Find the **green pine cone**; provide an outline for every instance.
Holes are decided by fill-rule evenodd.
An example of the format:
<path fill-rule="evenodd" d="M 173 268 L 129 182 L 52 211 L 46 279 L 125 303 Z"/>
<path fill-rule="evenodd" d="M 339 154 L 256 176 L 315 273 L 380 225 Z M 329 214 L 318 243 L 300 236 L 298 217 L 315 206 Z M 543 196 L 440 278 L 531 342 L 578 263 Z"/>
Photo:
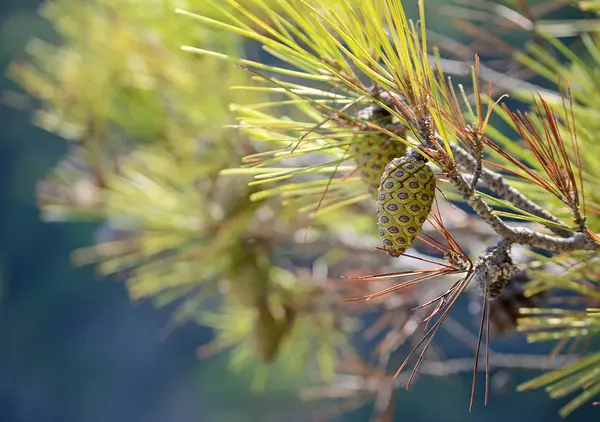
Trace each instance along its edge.
<path fill-rule="evenodd" d="M 252 339 L 252 347 L 255 357 L 263 363 L 267 364 L 275 360 L 277 357 L 283 341 L 293 328 L 296 320 L 296 311 L 288 307 L 284 308 L 285 315 L 278 319 L 275 316 L 267 303 L 264 303 L 256 307 L 257 314 L 254 323 L 254 335 Z"/>
<path fill-rule="evenodd" d="M 376 200 L 381 177 L 386 165 L 395 158 L 404 156 L 406 152 L 406 145 L 395 140 L 391 139 L 379 132 L 368 135 L 352 146 L 352 153 L 355 154 L 355 160 L 360 177 Z"/>
<path fill-rule="evenodd" d="M 383 247 L 391 256 L 398 257 L 409 247 L 420 232 L 423 224 L 431 210 L 435 194 L 436 181 L 432 171 L 428 165 L 412 157 L 394 158 L 386 167 L 382 176 L 378 191 L 377 204 L 378 225 Z"/>

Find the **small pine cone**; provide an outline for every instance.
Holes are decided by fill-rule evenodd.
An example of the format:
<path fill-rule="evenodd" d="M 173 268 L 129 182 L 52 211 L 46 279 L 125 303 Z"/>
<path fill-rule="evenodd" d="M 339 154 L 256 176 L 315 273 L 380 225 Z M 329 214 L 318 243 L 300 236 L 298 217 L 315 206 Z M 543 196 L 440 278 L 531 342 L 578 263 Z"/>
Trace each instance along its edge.
<path fill-rule="evenodd" d="M 368 188 L 374 199 L 378 197 L 378 190 L 382 174 L 386 165 L 394 159 L 404 156 L 406 152 L 406 145 L 390 138 L 376 131 L 375 133 L 368 135 L 352 146 L 352 152 L 355 156 L 355 160 L 361 179 Z"/>
<path fill-rule="evenodd" d="M 418 158 L 406 156 L 401 158 L 396 158 L 387 165 L 381 178 L 380 186 L 378 191 L 377 204 L 378 225 L 383 247 L 391 256 L 398 257 L 409 247 L 420 232 L 423 224 L 431 210 L 432 204 L 435 197 L 435 189 L 436 181 L 433 173 L 429 166 Z"/>
<path fill-rule="evenodd" d="M 474 277 L 477 285 L 483 294 L 493 301 L 500 297 L 502 292 L 505 287 L 511 280 L 513 276 L 519 272 L 519 268 L 514 262 L 510 253 L 510 245 L 504 239 L 498 244 L 492 245 L 486 249 L 480 257 L 480 261 Z"/>
<path fill-rule="evenodd" d="M 516 331 L 518 317 L 520 308 L 532 308 L 539 307 L 545 295 L 540 294 L 529 297 L 525 296 L 524 291 L 524 284 L 530 281 L 524 272 L 520 272 L 513 276 L 502 290 L 497 298 L 490 303 L 490 327 L 491 335 L 495 337 L 500 337 L 510 335 Z"/>

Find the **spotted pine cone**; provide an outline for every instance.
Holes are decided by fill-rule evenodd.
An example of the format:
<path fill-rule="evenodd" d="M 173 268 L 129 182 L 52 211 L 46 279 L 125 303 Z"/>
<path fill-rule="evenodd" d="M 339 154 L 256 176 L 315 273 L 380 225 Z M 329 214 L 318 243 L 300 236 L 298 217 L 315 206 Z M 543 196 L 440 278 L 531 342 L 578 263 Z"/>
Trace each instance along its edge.
<path fill-rule="evenodd" d="M 381 178 L 380 186 L 378 191 L 377 204 L 378 225 L 383 247 L 391 256 L 398 257 L 409 247 L 420 232 L 425 221 L 431 209 L 435 194 L 435 186 L 436 182 L 432 171 L 429 166 L 418 157 L 406 156 L 401 158 L 396 158 L 387 165 Z"/>
<path fill-rule="evenodd" d="M 378 190 L 382 174 L 386 165 L 394 159 L 405 155 L 407 146 L 400 142 L 390 138 L 378 132 L 374 132 L 373 134 L 365 135 L 364 138 L 352 146 L 352 152 L 355 156 L 355 160 L 361 179 L 368 188 L 374 199 L 378 197 Z"/>

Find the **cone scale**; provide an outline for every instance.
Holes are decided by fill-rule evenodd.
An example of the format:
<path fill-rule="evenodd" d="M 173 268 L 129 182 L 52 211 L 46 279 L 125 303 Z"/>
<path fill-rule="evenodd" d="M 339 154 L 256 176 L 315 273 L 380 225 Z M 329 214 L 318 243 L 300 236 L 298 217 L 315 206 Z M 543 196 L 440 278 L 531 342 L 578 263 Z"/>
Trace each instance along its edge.
<path fill-rule="evenodd" d="M 429 166 L 419 158 L 408 156 L 395 158 L 386 166 L 380 181 L 377 199 L 377 212 L 379 232 L 382 242 L 382 246 L 391 256 L 396 257 L 402 255 L 420 233 L 430 211 L 435 197 L 435 187 L 436 183 L 434 175 Z"/>

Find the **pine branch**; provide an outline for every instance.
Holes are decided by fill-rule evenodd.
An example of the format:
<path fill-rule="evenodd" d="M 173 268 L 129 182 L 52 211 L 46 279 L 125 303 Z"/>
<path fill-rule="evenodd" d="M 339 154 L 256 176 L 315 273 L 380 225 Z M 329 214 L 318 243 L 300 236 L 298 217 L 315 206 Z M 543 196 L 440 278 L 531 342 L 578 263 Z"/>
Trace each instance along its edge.
<path fill-rule="evenodd" d="M 355 394 L 359 389 L 366 394 L 375 394 L 378 388 L 382 373 L 378 372 L 371 377 L 360 374 L 353 375 L 345 374 L 339 377 L 338 382 L 331 386 L 309 388 L 301 392 L 301 398 L 305 400 L 312 400 L 328 398 L 338 398 L 348 397 Z M 506 369 L 525 369 L 546 370 L 559 369 L 568 364 L 576 362 L 578 358 L 568 355 L 557 356 L 553 359 L 548 359 L 548 355 L 533 355 L 492 352 L 490 363 L 492 367 Z M 420 370 L 421 375 L 426 375 L 436 377 L 445 377 L 459 374 L 473 370 L 472 358 L 456 358 L 444 361 L 425 360 Z M 394 380 L 394 388 L 401 388 L 405 386 L 409 374 L 403 374 Z M 484 367 L 479 367 L 478 371 L 484 371 Z M 370 379 L 374 382 L 364 382 Z"/>
<path fill-rule="evenodd" d="M 483 183 L 497 195 L 508 201 L 517 207 L 536 216 L 562 225 L 563 223 L 555 216 L 540 207 L 512 186 L 510 186 L 503 176 L 491 170 L 484 168 L 481 174 L 481 179 Z M 476 167 L 476 160 L 462 148 L 456 144 L 451 144 L 452 152 L 457 163 L 462 166 L 471 171 Z M 555 234 L 562 237 L 571 237 L 574 233 L 552 226 L 546 226 Z"/>
<path fill-rule="evenodd" d="M 504 238 L 510 243 L 521 244 L 544 249 L 555 252 L 564 252 L 580 250 L 593 250 L 600 251 L 600 243 L 593 240 L 590 236 L 585 233 L 577 233 L 568 238 L 557 237 L 544 234 L 522 227 L 512 227 L 503 222 L 483 200 L 480 195 L 476 193 L 474 188 L 469 184 L 458 170 L 454 163 L 450 163 L 445 169 L 446 174 L 463 198 L 480 217 L 499 235 Z"/>

